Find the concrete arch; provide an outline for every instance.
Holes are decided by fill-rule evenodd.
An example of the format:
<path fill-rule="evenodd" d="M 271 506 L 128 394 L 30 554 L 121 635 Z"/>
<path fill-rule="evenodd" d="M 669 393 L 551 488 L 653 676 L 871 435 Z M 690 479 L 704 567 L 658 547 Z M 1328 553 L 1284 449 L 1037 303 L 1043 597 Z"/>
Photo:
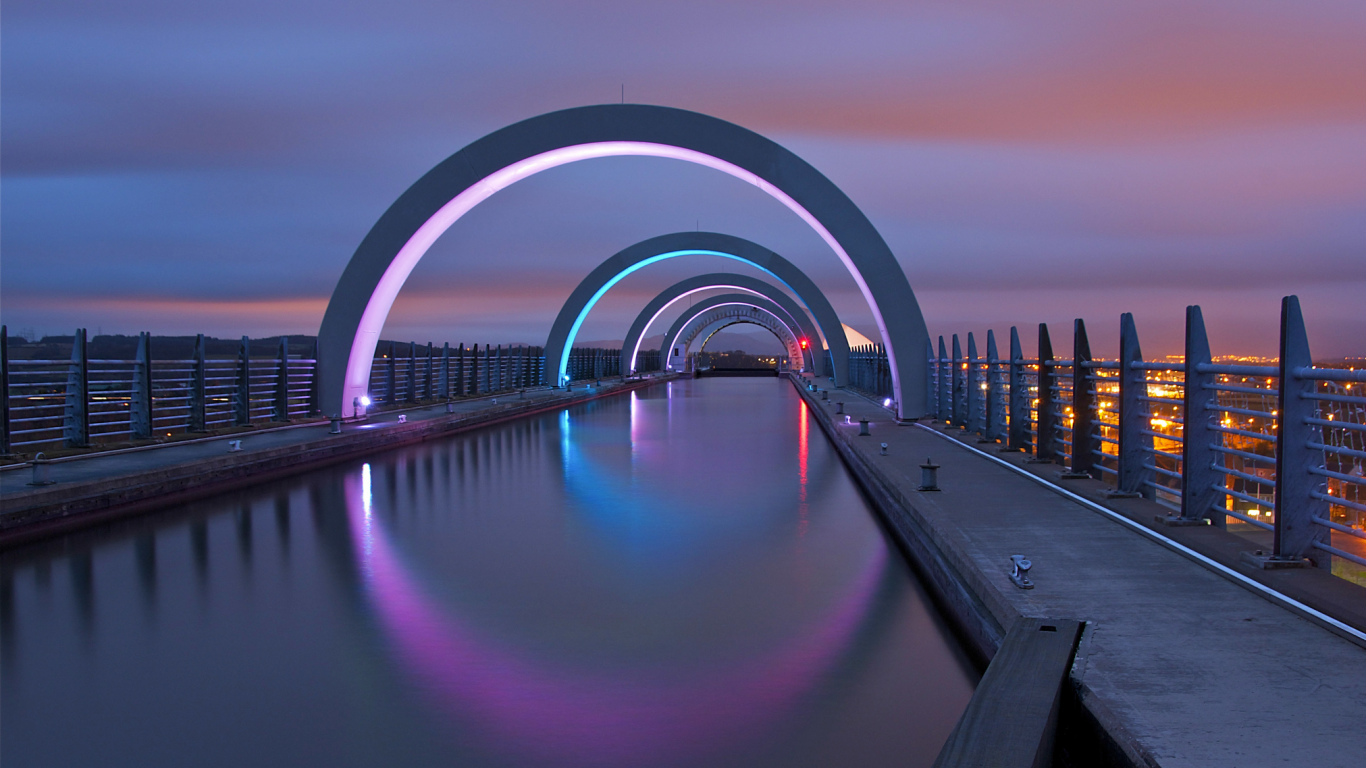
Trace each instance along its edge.
<path fill-rule="evenodd" d="M 712 273 L 683 280 L 666 289 L 649 302 L 634 321 L 624 340 L 621 354 L 623 371 L 636 370 L 635 360 L 644 334 L 654 319 L 675 302 L 696 292 L 720 288 L 737 289 L 765 297 L 782 307 L 797 324 L 799 333 L 809 341 L 807 368 L 819 371 L 823 366 L 823 355 L 818 355 L 818 329 L 798 303 L 777 287 L 752 277 L 729 273 Z"/>
<path fill-rule="evenodd" d="M 772 317 L 780 327 L 769 328 L 777 335 L 787 348 L 790 361 L 805 361 L 800 345 L 800 338 L 781 307 L 765 298 L 742 294 L 724 294 L 706 299 L 691 307 L 676 319 L 664 337 L 660 350 L 661 368 L 666 371 L 670 369 L 670 362 L 674 359 L 673 350 L 682 344 L 680 358 L 686 356 L 687 347 L 695 336 L 707 326 L 728 316 L 741 317 L 756 317 L 760 313 Z"/>
<path fill-rule="evenodd" d="M 835 370 L 831 373 L 837 385 L 843 385 L 847 380 L 849 345 L 838 316 L 819 288 L 806 274 L 785 258 L 762 246 L 746 239 L 713 232 L 678 232 L 644 240 L 618 252 L 598 266 L 584 278 L 567 299 L 553 325 L 546 344 L 546 382 L 561 382 L 567 366 L 568 353 L 581 324 L 597 301 L 617 282 L 629 274 L 649 264 L 673 257 L 692 255 L 720 256 L 744 262 L 764 271 L 792 290 L 808 308 L 830 350 Z M 623 357 L 637 354 L 636 345 L 628 343 L 623 349 Z M 659 307 L 647 319 L 647 326 L 663 307 Z"/>
<path fill-rule="evenodd" d="M 671 360 L 685 359 L 694 354 L 692 346 L 698 342 L 698 354 L 713 335 L 727 327 L 743 324 L 751 324 L 769 331 L 783 345 L 791 370 L 799 370 L 804 357 L 794 355 L 802 351 L 789 334 L 781 319 L 765 309 L 743 304 L 736 304 L 715 308 L 695 318 L 685 326 L 675 338 L 671 351 Z M 673 356 L 674 351 L 681 353 Z"/>
<path fill-rule="evenodd" d="M 673 371 L 687 371 L 687 361 L 695 354 L 699 354 L 713 335 L 728 327 L 747 324 L 756 326 L 772 333 L 783 347 L 790 370 L 798 370 L 798 366 L 793 366 L 792 361 L 799 359 L 793 355 L 798 349 L 792 342 L 786 328 L 778 317 L 766 311 L 747 306 L 743 308 L 738 306 L 714 309 L 708 316 L 696 318 L 675 340 L 674 349 L 681 350 L 681 354 L 670 359 L 674 361 L 684 361 L 673 366 Z M 691 349 L 694 342 L 700 342 L 696 353 Z M 736 310 L 735 314 L 723 314 L 727 309 Z"/>
<path fill-rule="evenodd" d="M 728 122 L 695 112 L 659 106 L 621 104 L 581 107 L 542 115 L 506 127 L 477 140 L 431 169 L 388 208 L 357 248 L 334 290 L 319 331 L 318 377 L 322 409 L 328 414 L 353 415 L 355 400 L 366 393 L 375 347 L 392 303 L 413 268 L 440 234 L 476 205 L 514 182 L 558 165 L 605 156 L 651 156 L 682 160 L 707 166 L 752 183 L 799 215 L 839 256 L 867 300 L 887 350 L 899 415 L 915 417 L 923 411 L 925 362 L 920 355 L 927 333 L 923 317 L 901 266 L 871 222 L 842 191 L 808 163 L 768 138 Z"/>
<path fill-rule="evenodd" d="M 732 326 L 749 324 L 772 331 L 772 327 L 766 324 L 762 320 L 749 317 L 726 317 L 703 327 L 696 335 L 693 340 L 700 339 L 697 355 L 703 353 L 706 345 L 715 334 Z M 685 348 L 691 349 L 691 339 Z M 782 343 L 781 337 L 779 337 L 780 343 Z"/>

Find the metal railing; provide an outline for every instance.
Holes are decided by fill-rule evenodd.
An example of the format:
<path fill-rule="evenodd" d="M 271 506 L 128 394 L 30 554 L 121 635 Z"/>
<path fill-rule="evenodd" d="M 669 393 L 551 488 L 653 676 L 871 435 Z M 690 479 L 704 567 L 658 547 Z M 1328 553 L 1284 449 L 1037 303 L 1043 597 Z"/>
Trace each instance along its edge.
<path fill-rule="evenodd" d="M 892 393 L 891 372 L 885 349 L 882 345 L 861 345 L 850 349 L 848 387 L 883 398 L 890 397 Z"/>
<path fill-rule="evenodd" d="M 89 359 L 86 331 L 80 328 L 72 338 L 71 360 L 10 359 L 7 328 L 0 326 L 0 404 L 0 453 L 11 454 L 168 438 L 178 435 L 320 417 L 315 376 L 316 360 L 288 353 L 288 340 L 282 337 L 273 357 L 253 356 L 249 339 L 242 337 L 236 358 L 207 358 L 204 335 L 198 336 L 190 360 L 157 360 L 151 356 L 151 335 L 140 334 L 134 360 Z M 544 351 L 541 347 L 442 346 L 408 344 L 401 348 L 391 343 L 372 365 L 370 395 L 375 405 L 391 406 L 544 386 Z M 619 349 L 574 348 L 570 352 L 568 370 L 571 381 L 621 376 Z"/>
<path fill-rule="evenodd" d="M 1062 464 L 1061 478 L 1090 477 L 1112 484 L 1111 496 L 1143 496 L 1171 508 L 1170 524 L 1209 524 L 1270 533 L 1271 558 L 1312 563 L 1366 584 L 1366 477 L 1366 370 L 1314 367 L 1297 297 L 1283 299 L 1279 357 L 1275 366 L 1214 362 L 1199 307 L 1188 307 L 1183 362 L 1144 361 L 1132 315 L 1121 316 L 1118 359 L 1093 359 L 1083 320 L 1075 320 L 1071 359 L 1055 358 L 1046 324 L 1039 325 L 1038 358 L 1024 358 L 1017 329 L 1012 328 L 1010 357 L 996 355 L 994 332 L 987 332 L 987 356 L 978 358 L 975 336 L 968 333 L 966 357 L 955 334 L 949 356 L 943 338 L 928 348 L 927 409 L 941 421 L 1031 455 L 1031 461 Z"/>

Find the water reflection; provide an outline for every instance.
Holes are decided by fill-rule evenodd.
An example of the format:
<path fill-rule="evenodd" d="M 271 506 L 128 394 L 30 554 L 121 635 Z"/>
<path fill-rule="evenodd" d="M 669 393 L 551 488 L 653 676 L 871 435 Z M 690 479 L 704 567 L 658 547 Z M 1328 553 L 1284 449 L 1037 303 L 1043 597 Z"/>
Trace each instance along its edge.
<path fill-rule="evenodd" d="M 276 483 L 182 510 L 69 536 L 8 554 L 0 563 L 0 655 L 7 764 L 75 764 L 175 762 L 186 743 L 211 744 L 223 764 L 388 763 L 499 765 L 824 765 L 929 764 L 971 692 L 974 676 L 869 515 L 863 501 L 791 388 L 772 380 L 700 380 L 604 401 Z M 65 560 L 66 582 L 45 590 L 50 565 Z"/>

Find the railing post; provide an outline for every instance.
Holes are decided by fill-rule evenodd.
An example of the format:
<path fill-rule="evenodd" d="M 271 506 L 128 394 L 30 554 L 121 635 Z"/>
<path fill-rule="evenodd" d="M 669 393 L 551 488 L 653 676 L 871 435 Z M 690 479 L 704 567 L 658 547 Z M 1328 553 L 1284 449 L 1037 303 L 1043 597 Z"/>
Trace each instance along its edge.
<path fill-rule="evenodd" d="M 1038 353 L 1037 400 L 1035 408 L 1037 417 L 1035 448 L 1035 460 L 1041 462 L 1057 461 L 1056 439 L 1057 427 L 1057 418 L 1053 408 L 1054 388 L 1057 377 L 1050 335 L 1046 323 L 1039 323 Z"/>
<path fill-rule="evenodd" d="M 9 373 L 7 325 L 0 325 L 0 455 L 8 456 L 11 454 L 10 441 Z"/>
<path fill-rule="evenodd" d="M 1283 298 L 1281 316 L 1274 533 L 1274 555 L 1279 559 L 1311 558 L 1318 568 L 1331 570 L 1331 555 L 1325 550 L 1316 550 L 1315 544 L 1331 545 L 1330 529 L 1314 522 L 1316 518 L 1329 519 L 1329 503 L 1314 496 L 1314 492 L 1325 493 L 1323 476 L 1310 473 L 1310 469 L 1325 470 L 1323 451 L 1309 448 L 1310 443 L 1323 444 L 1322 429 L 1308 420 L 1318 417 L 1317 382 L 1311 377 L 1298 375 L 1299 368 L 1311 368 L 1313 364 L 1298 298 L 1292 295 Z"/>
<path fill-rule="evenodd" d="M 480 362 L 480 357 L 479 344 L 472 345 L 471 352 L 470 394 L 476 396 L 482 393 L 482 381 L 480 373 L 482 369 Z"/>
<path fill-rule="evenodd" d="M 965 411 L 966 421 L 964 426 L 967 431 L 981 436 L 984 431 L 984 411 L 982 407 L 981 389 L 978 382 L 979 362 L 974 333 L 969 332 L 967 339 L 968 352 L 965 376 Z"/>
<path fill-rule="evenodd" d="M 950 420 L 952 413 L 951 401 L 952 387 L 952 372 L 949 366 L 947 351 L 944 338 L 941 334 L 938 339 L 937 386 L 937 396 L 938 400 L 937 417 L 941 423 L 946 423 Z"/>
<path fill-rule="evenodd" d="M 439 397 L 444 400 L 449 399 L 451 394 L 450 384 L 451 382 L 450 370 L 451 366 L 451 352 L 449 342 L 443 343 L 443 351 L 439 373 L 438 384 L 440 393 Z"/>
<path fill-rule="evenodd" d="M 236 384 L 234 392 L 234 423 L 238 426 L 246 426 L 250 424 L 250 406 L 251 402 L 250 391 L 251 378 L 250 365 L 250 342 L 249 337 L 243 336 L 240 341 Z"/>
<path fill-rule="evenodd" d="M 925 391 L 926 401 L 924 405 L 924 411 L 927 417 L 933 418 L 937 409 L 937 373 L 938 363 L 934 356 L 934 348 L 933 343 L 927 336 L 926 343 L 926 374 Z"/>
<path fill-rule="evenodd" d="M 277 353 L 274 404 L 272 416 L 272 421 L 283 422 L 290 421 L 288 409 L 289 401 L 289 363 L 288 336 L 281 336 Z"/>
<path fill-rule="evenodd" d="M 1153 439 L 1150 434 L 1151 424 L 1147 402 L 1139 399 L 1148 395 L 1146 370 L 1133 364 L 1144 362 L 1132 313 L 1123 313 L 1121 317 L 1120 344 L 1118 431 L 1118 490 L 1124 494 L 1135 494 L 1151 499 L 1155 497 L 1155 491 L 1147 484 L 1155 474 L 1145 466 L 1153 448 Z"/>
<path fill-rule="evenodd" d="M 465 390 L 466 382 L 464 368 L 465 370 L 465 346 L 462 342 L 459 346 L 457 356 L 457 365 L 455 377 L 455 392 L 456 396 L 462 397 L 466 394 Z"/>
<path fill-rule="evenodd" d="M 392 405 L 396 403 L 396 355 L 395 344 L 391 341 L 389 347 L 388 353 L 385 358 L 385 404 Z"/>
<path fill-rule="evenodd" d="M 1009 426 L 1008 447 L 1012 450 L 1027 451 L 1030 442 L 1028 429 L 1030 424 L 1029 413 L 1029 394 L 1025 380 L 1026 372 L 1022 350 L 1017 328 L 1012 325 L 1010 345 L 1009 380 Z"/>
<path fill-rule="evenodd" d="M 153 418 L 152 413 L 152 374 L 150 350 L 150 332 L 141 332 L 139 338 L 133 369 L 130 409 L 130 432 L 133 439 L 148 439 L 152 437 Z"/>
<path fill-rule="evenodd" d="M 86 447 L 89 443 L 89 398 L 86 329 L 77 329 L 73 337 L 73 347 L 68 373 L 64 407 L 64 442 L 67 447 Z"/>
<path fill-rule="evenodd" d="M 410 341 L 409 362 L 406 373 L 406 386 L 405 401 L 411 403 L 417 401 L 417 367 L 416 346 L 415 342 Z"/>
<path fill-rule="evenodd" d="M 426 352 L 425 377 L 423 399 L 428 400 L 434 399 L 435 380 L 434 355 L 434 344 L 429 341 Z"/>
<path fill-rule="evenodd" d="M 1092 410 L 1094 398 L 1088 376 L 1091 370 L 1085 364 L 1092 360 L 1084 320 L 1079 318 L 1074 321 L 1074 344 L 1072 386 L 1072 408 L 1073 412 L 1071 460 L 1067 475 L 1076 476 L 1081 475 L 1094 476 L 1093 466 L 1095 458 L 1092 452 L 1099 446 L 1094 434 L 1095 419 Z"/>
<path fill-rule="evenodd" d="M 1222 445 L 1222 435 L 1213 429 L 1219 414 L 1211 407 L 1217 375 L 1200 371 L 1200 366 L 1213 363 L 1200 306 L 1186 307 L 1185 364 L 1183 391 L 1182 508 L 1179 522 L 1193 523 L 1208 518 L 1214 526 L 1226 527 L 1227 516 L 1213 511 L 1219 496 L 1215 489 L 1223 475 L 1215 468 L 1223 465 L 1223 458 L 1214 448 Z"/>
<path fill-rule="evenodd" d="M 990 441 L 1006 440 L 1006 391 L 1002 390 L 1002 375 L 1005 371 L 999 356 L 998 349 L 994 335 L 994 331 L 989 329 L 987 337 L 986 400 L 986 425 L 985 438 Z"/>
<path fill-rule="evenodd" d="M 958 334 L 952 334 L 952 424 L 960 429 L 965 429 L 967 416 L 965 398 L 966 390 L 962 354 Z"/>
<path fill-rule="evenodd" d="M 191 381 L 189 396 L 189 406 L 188 431 L 194 433 L 201 433 L 207 431 L 207 371 L 205 342 L 203 334 L 197 334 L 192 364 Z"/>

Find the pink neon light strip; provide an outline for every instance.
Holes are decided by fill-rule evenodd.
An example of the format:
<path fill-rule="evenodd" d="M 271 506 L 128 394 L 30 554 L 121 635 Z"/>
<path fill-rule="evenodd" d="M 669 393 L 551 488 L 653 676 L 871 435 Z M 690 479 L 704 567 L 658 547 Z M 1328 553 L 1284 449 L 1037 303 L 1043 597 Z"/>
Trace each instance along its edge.
<path fill-rule="evenodd" d="M 530 157 L 499 170 L 467 188 L 444 206 L 418 229 L 399 251 L 381 278 L 364 311 L 350 352 L 344 386 L 343 414 L 352 415 L 352 400 L 367 393 L 375 346 L 392 305 L 410 273 L 436 239 L 467 212 L 497 192 L 518 181 L 550 168 L 583 160 L 613 156 L 647 156 L 683 160 L 718 170 L 754 185 L 790 209 L 811 227 L 843 261 L 869 305 L 887 350 L 895 391 L 900 392 L 895 354 L 880 309 L 874 300 L 869 287 L 848 254 L 834 237 L 810 212 L 781 190 L 750 172 L 724 160 L 693 150 L 646 142 L 599 142 L 561 148 Z"/>

